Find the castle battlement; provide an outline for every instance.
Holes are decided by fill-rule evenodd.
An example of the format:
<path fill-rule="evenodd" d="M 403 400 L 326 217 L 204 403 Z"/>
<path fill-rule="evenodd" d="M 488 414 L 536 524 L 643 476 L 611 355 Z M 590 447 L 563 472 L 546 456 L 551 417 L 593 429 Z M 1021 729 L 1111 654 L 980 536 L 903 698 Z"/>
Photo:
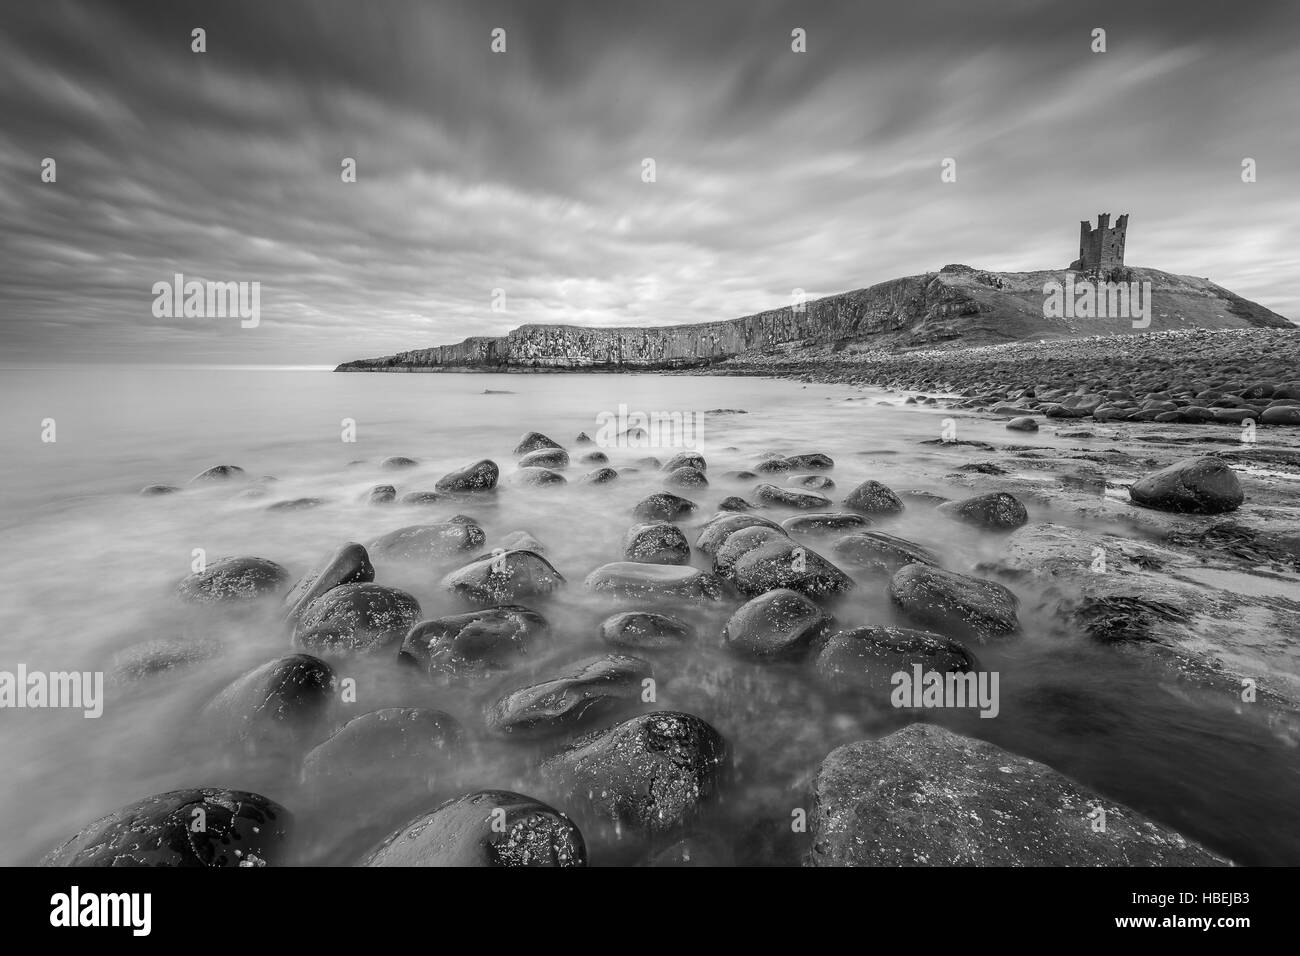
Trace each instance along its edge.
<path fill-rule="evenodd" d="M 1119 215 L 1114 226 L 1110 226 L 1110 213 L 1099 213 L 1097 225 L 1094 229 L 1086 219 L 1080 222 L 1080 237 L 1079 258 L 1070 265 L 1071 269 L 1091 274 L 1105 275 L 1124 266 L 1124 251 L 1128 219 L 1128 214 Z"/>

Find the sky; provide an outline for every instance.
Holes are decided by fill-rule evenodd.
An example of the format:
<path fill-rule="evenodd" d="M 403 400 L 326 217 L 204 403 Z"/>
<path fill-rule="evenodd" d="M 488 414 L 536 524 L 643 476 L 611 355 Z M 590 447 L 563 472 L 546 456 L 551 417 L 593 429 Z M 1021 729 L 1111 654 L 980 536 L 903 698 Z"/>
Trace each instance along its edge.
<path fill-rule="evenodd" d="M 717 320 L 789 304 L 794 288 L 816 297 L 959 263 L 1006 272 L 1063 268 L 1076 256 L 1080 219 L 1129 213 L 1127 263 L 1210 279 L 1296 320 L 1300 313 L 1300 6 L 1291 0 L 1063 3 L 1052 0 L 779 3 L 750 0 L 369 2 L 87 2 L 6 0 L 0 21 L 0 365 L 102 361 L 321 365 L 502 333 L 521 324 L 656 325 Z M 155 286 L 179 273 L 189 280 L 260 283 L 257 325 L 224 316 L 155 316 Z M 1256 182 L 1242 182 L 1242 159 L 1255 160 Z M 344 159 L 356 160 L 356 182 L 343 182 Z M 204 29 L 206 52 L 192 50 L 194 28 Z M 804 30 L 806 52 L 793 51 L 793 30 Z M 941 177 L 945 158 L 955 160 L 955 182 Z M 55 181 L 42 181 L 45 159 L 55 160 Z M 504 30 L 505 52 L 493 51 L 493 30 Z M 1105 30 L 1105 52 L 1093 52 L 1096 28 Z"/>

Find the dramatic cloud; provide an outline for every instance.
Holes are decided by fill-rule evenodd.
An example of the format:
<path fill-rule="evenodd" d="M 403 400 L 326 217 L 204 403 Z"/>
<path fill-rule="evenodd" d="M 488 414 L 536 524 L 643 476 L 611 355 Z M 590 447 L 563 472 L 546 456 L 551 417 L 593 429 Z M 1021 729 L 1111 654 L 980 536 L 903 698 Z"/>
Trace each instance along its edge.
<path fill-rule="evenodd" d="M 1075 256 L 1079 218 L 1130 212 L 1129 263 L 1207 277 L 1297 319 L 1296 249 L 1300 247 L 1300 84 L 1294 64 L 1298 20 L 1288 2 L 1146 4 L 911 0 L 897 4 L 709 2 L 602 3 L 520 2 L 63 2 L 16 0 L 0 12 L 0 349 L 7 364 L 75 361 L 328 363 L 496 333 L 530 321 L 622 326 L 715 320 L 788 303 L 794 287 L 818 296 L 959 262 L 1004 271 L 1062 267 Z M 155 318 L 152 286 L 177 274 L 212 281 L 261 281 L 261 325 L 245 330 L 237 320 Z M 1241 182 L 1242 158 L 1257 160 L 1258 182 Z M 943 158 L 957 160 L 957 182 L 939 181 Z M 341 182 L 340 162 L 356 158 L 357 183 Z M 193 28 L 206 29 L 207 53 L 190 52 Z M 807 53 L 791 52 L 792 29 L 807 30 Z M 44 158 L 57 160 L 57 183 L 40 181 Z M 1107 30 L 1107 53 L 1090 50 L 1095 27 Z M 506 30 L 506 53 L 491 52 L 490 32 Z M 641 181 L 644 158 L 655 159 L 657 182 Z M 499 288 L 507 311 L 491 309 Z"/>

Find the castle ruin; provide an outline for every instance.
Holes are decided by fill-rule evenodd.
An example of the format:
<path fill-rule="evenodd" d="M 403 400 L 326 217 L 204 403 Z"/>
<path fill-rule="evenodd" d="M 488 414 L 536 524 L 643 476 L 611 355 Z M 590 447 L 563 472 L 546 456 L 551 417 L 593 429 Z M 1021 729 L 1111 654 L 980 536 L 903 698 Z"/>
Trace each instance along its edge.
<path fill-rule="evenodd" d="M 1119 215 L 1114 226 L 1110 226 L 1110 213 L 1099 213 L 1097 228 L 1092 228 L 1088 220 L 1081 220 L 1079 258 L 1070 265 L 1069 269 L 1103 277 L 1124 270 L 1124 250 L 1128 220 L 1128 214 Z"/>

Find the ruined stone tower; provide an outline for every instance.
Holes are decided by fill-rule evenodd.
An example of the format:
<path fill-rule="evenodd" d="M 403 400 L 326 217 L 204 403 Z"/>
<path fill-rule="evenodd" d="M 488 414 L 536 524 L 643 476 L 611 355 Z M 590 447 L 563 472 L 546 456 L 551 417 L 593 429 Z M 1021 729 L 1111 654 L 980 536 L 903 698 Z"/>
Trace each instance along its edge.
<path fill-rule="evenodd" d="M 1128 220 L 1128 214 L 1120 215 L 1113 227 L 1109 224 L 1110 217 L 1108 213 L 1100 213 L 1098 217 L 1098 226 L 1094 229 L 1087 220 L 1081 221 L 1079 258 L 1070 265 L 1071 269 L 1104 276 L 1124 268 L 1124 250 Z"/>

